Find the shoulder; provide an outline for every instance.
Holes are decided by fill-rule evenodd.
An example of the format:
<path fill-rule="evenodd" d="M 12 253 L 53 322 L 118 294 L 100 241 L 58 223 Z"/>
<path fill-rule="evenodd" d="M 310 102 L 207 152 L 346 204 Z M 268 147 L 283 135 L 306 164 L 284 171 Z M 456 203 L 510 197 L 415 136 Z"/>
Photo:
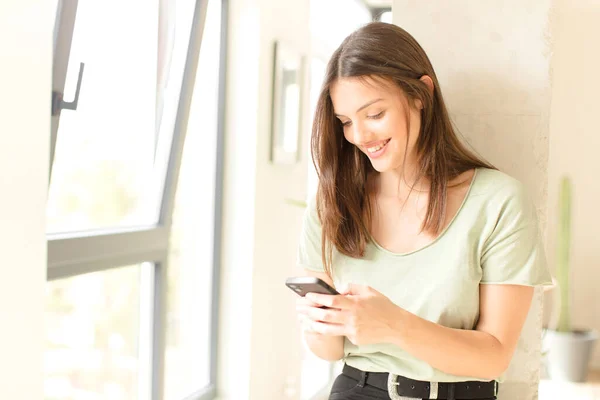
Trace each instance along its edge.
<path fill-rule="evenodd" d="M 306 205 L 304 213 L 304 220 L 305 224 L 308 224 L 319 229 L 321 224 L 318 215 L 317 205 L 318 201 L 316 193 L 309 196 L 306 202 Z"/>
<path fill-rule="evenodd" d="M 316 215 L 317 213 L 317 208 L 318 200 L 316 192 L 308 197 L 306 204 L 306 210 L 308 213 Z"/>
<path fill-rule="evenodd" d="M 535 213 L 535 209 L 534 202 L 529 189 L 519 180 L 503 172 L 496 170 L 484 168 L 478 168 L 477 175 L 472 196 L 482 206 L 481 211 L 489 216 L 515 215 L 525 215 L 532 217 Z"/>
<path fill-rule="evenodd" d="M 482 197 L 489 200 L 502 202 L 511 199 L 524 199 L 529 197 L 529 192 L 523 183 L 519 180 L 501 171 L 484 168 L 479 168 L 477 171 L 476 181 L 473 188 L 473 196 Z"/>

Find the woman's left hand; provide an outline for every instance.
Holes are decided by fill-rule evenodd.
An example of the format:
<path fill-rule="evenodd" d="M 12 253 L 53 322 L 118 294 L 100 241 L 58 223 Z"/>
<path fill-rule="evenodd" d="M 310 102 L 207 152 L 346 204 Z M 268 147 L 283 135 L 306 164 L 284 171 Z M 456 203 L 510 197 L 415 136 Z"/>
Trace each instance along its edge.
<path fill-rule="evenodd" d="M 298 312 L 304 315 L 308 320 L 309 329 L 316 333 L 334 336 L 346 336 L 354 345 L 363 345 L 377 343 L 388 342 L 398 324 L 398 320 L 403 310 L 385 296 L 369 286 L 350 284 L 340 290 L 340 295 L 323 295 L 315 293 L 306 294 L 306 299 L 329 308 L 307 307 L 299 307 Z"/>

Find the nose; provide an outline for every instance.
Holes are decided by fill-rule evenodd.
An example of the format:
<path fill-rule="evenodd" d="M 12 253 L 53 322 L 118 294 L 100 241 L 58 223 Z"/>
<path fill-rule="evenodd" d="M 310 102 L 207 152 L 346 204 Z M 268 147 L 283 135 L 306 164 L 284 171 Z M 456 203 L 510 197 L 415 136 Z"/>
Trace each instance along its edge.
<path fill-rule="evenodd" d="M 352 137 L 354 145 L 362 146 L 374 140 L 374 137 L 370 131 L 361 123 L 352 123 Z"/>

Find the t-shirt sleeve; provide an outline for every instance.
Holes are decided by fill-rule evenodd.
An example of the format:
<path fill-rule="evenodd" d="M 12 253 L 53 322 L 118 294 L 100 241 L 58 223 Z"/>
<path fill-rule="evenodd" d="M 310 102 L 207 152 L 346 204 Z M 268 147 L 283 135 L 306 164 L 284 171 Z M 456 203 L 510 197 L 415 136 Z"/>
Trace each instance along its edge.
<path fill-rule="evenodd" d="M 304 213 L 301 233 L 299 243 L 297 257 L 297 265 L 306 269 L 318 272 L 325 272 L 322 261 L 321 244 L 322 233 L 321 228 L 321 224 L 318 217 L 316 206 L 316 199 L 314 196 L 308 203 Z"/>
<path fill-rule="evenodd" d="M 552 281 L 548 268 L 537 215 L 534 204 L 521 183 L 517 182 L 504 188 L 499 194 L 498 205 L 500 209 L 494 229 L 484 244 L 481 259 L 481 264 L 483 272 L 481 283 L 496 284 L 514 284 L 530 286 L 551 285 Z"/>

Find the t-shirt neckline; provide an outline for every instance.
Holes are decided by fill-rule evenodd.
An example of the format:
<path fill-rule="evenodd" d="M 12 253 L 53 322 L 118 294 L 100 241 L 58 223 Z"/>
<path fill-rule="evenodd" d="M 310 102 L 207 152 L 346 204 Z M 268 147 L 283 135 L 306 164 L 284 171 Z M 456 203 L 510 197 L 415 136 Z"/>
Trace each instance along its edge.
<path fill-rule="evenodd" d="M 417 249 L 404 253 L 399 253 L 393 252 L 387 249 L 382 246 L 370 235 L 370 239 L 374 246 L 381 251 L 392 256 L 403 257 L 411 255 L 422 251 L 432 246 L 443 238 L 453 224 L 461 213 L 466 203 L 469 198 L 476 180 L 480 168 L 475 168 L 473 176 L 466 194 L 460 206 L 448 225 L 444 228 L 436 238 L 426 245 Z"/>

